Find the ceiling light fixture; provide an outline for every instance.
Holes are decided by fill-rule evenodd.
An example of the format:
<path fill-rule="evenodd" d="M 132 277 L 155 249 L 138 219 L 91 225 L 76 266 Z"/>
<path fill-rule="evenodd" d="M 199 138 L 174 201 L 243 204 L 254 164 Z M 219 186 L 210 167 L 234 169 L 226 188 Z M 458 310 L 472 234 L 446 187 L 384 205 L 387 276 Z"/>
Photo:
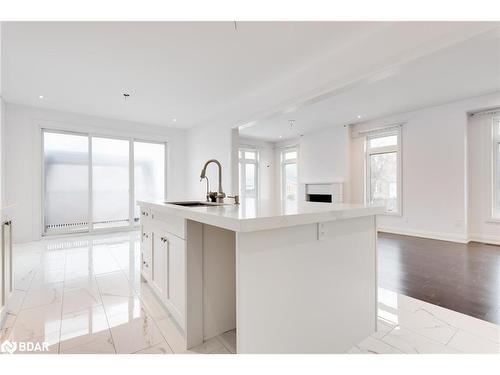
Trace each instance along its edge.
<path fill-rule="evenodd" d="M 282 137 L 282 135 L 279 135 L 280 140 Z"/>
<path fill-rule="evenodd" d="M 173 122 L 177 122 L 177 119 L 175 118 L 172 119 Z"/>
<path fill-rule="evenodd" d="M 39 99 L 44 99 L 44 96 L 43 95 L 39 95 Z"/>
<path fill-rule="evenodd" d="M 358 115 L 357 118 L 360 119 L 363 117 L 360 115 Z"/>

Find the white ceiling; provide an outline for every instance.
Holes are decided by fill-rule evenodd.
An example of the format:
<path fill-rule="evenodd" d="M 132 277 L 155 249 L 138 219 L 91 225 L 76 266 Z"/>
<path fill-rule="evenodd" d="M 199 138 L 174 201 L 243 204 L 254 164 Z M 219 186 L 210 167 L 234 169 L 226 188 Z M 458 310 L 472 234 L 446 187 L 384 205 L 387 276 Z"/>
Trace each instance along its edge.
<path fill-rule="evenodd" d="M 344 122 L 360 110 L 369 116 L 434 100 L 444 100 L 459 93 L 467 95 L 493 86 L 485 73 L 494 74 L 491 64 L 483 58 L 455 64 L 457 59 L 464 59 L 460 52 L 450 47 L 496 27 L 495 23 L 449 22 L 426 23 L 410 22 L 239 22 L 235 25 L 230 22 L 2 22 L 2 91 L 5 101 L 92 115 L 185 128 L 223 124 L 233 126 L 271 115 L 279 109 L 305 108 L 293 114 L 297 125 L 307 122 L 306 130 L 321 123 Z M 276 138 L 281 133 L 279 120 L 242 130 L 250 136 Z M 470 46 L 473 55 L 484 54 L 488 42 L 491 49 L 489 55 L 498 64 L 498 39 Z M 324 105 L 324 110 L 308 110 L 304 102 L 317 102 L 319 98 L 335 99 L 335 105 Z M 436 71 L 435 63 L 442 69 L 446 66 L 446 85 L 431 80 L 427 74 Z M 458 85 L 464 69 L 477 71 L 476 81 Z M 386 74 L 387 68 L 396 69 L 389 78 L 369 83 L 375 75 Z M 131 95 L 126 102 L 122 95 L 125 91 Z M 437 94 L 435 87 L 447 86 Z M 443 57 L 439 51 L 453 51 Z"/>
<path fill-rule="evenodd" d="M 3 62 L 4 70 L 3 91 L 6 101 L 95 115 L 182 127 L 192 127 L 225 110 L 225 105 L 246 92 L 266 83 L 276 75 L 322 53 L 326 49 L 345 42 L 359 34 L 381 26 L 367 23 L 355 28 L 349 23 L 242 23 L 235 26 L 233 22 L 129 22 L 122 23 L 72 22 L 63 23 L 50 22 L 6 22 L 3 31 L 4 41 Z M 129 92 L 131 96 L 125 104 L 123 92 Z M 39 100 L 39 94 L 44 96 L 43 101 Z"/>
<path fill-rule="evenodd" d="M 382 117 L 390 114 L 399 113 L 493 92 L 500 91 L 500 34 L 498 29 L 480 35 L 393 68 L 373 78 L 369 77 L 305 103 L 289 113 L 278 112 L 253 123 L 247 127 L 242 127 L 240 134 L 246 137 L 258 138 L 270 141 L 279 141 L 293 138 L 320 128 L 350 124 Z M 291 128 L 290 120 L 295 120 Z"/>

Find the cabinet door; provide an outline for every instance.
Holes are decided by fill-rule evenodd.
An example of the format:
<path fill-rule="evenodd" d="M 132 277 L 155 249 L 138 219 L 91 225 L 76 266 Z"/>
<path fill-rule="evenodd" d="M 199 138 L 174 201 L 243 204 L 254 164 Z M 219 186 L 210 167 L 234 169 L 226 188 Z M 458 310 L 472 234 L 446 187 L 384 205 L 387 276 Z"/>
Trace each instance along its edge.
<path fill-rule="evenodd" d="M 1 290 L 3 295 L 1 299 L 1 305 L 6 305 L 11 294 L 13 289 L 12 270 L 12 243 L 11 239 L 12 229 L 12 221 L 4 222 L 1 229 L 2 233 L 2 242 L 0 246 L 2 247 L 2 260 L 0 263 L 2 263 L 2 275 Z"/>
<path fill-rule="evenodd" d="M 183 325 L 185 321 L 186 279 L 186 241 L 170 234 L 166 234 L 167 244 L 166 261 L 167 271 L 167 282 L 165 294 L 166 302 L 173 316 L 177 319 L 179 324 Z"/>
<path fill-rule="evenodd" d="M 161 299 L 164 298 L 166 278 L 166 271 L 167 269 L 165 265 L 166 251 L 166 241 L 165 237 L 162 232 L 155 231 L 152 233 L 153 239 L 152 243 L 151 260 L 151 269 L 150 284 L 152 288 Z"/>
<path fill-rule="evenodd" d="M 141 227 L 141 273 L 144 278 L 149 282 L 151 277 L 151 261 L 152 255 L 151 257 L 152 249 L 152 232 L 147 230 L 147 229 L 143 224 Z"/>
<path fill-rule="evenodd" d="M 0 230 L 0 283 L 0 312 L 5 303 L 4 278 L 4 253 L 6 250 L 4 246 L 3 235 L 3 230 Z"/>

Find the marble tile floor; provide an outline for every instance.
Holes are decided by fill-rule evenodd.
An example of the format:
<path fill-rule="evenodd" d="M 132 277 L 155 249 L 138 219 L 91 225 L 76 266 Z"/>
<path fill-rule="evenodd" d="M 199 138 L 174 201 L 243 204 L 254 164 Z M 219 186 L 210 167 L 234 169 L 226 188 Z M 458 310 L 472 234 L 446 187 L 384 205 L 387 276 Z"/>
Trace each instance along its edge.
<path fill-rule="evenodd" d="M 12 341 L 46 342 L 50 345 L 48 353 L 71 354 L 132 354 L 170 354 L 174 353 L 213 354 L 228 354 L 236 352 L 236 331 L 230 331 L 209 340 L 197 347 L 187 351 L 183 348 L 183 340 L 178 327 L 167 311 L 163 309 L 149 287 L 141 281 L 139 264 L 140 254 L 140 241 L 138 231 L 103 235 L 86 235 L 75 237 L 53 238 L 14 246 L 14 264 L 15 290 L 10 300 L 6 323 L 0 332 L 0 343 L 8 339 Z M 348 353 L 500 353 L 500 327 L 462 314 L 383 289 L 379 289 L 378 331 L 351 348 Z"/>

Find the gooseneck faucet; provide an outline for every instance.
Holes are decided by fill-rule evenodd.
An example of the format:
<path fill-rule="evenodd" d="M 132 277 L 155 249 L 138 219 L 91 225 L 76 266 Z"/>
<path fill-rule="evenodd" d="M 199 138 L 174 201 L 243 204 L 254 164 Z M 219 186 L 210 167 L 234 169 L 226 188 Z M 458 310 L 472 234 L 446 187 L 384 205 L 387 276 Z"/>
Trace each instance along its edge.
<path fill-rule="evenodd" d="M 223 192 L 222 185 L 222 169 L 221 165 L 219 161 L 215 159 L 209 159 L 205 164 L 201 172 L 200 177 L 201 180 L 205 178 L 206 178 L 206 170 L 208 166 L 210 163 L 214 163 L 218 166 L 219 178 L 219 182 L 218 191 L 216 195 L 217 202 L 218 202 L 222 203 L 224 198 L 227 195 Z M 207 185 L 208 183 L 208 178 L 207 180 Z"/>

